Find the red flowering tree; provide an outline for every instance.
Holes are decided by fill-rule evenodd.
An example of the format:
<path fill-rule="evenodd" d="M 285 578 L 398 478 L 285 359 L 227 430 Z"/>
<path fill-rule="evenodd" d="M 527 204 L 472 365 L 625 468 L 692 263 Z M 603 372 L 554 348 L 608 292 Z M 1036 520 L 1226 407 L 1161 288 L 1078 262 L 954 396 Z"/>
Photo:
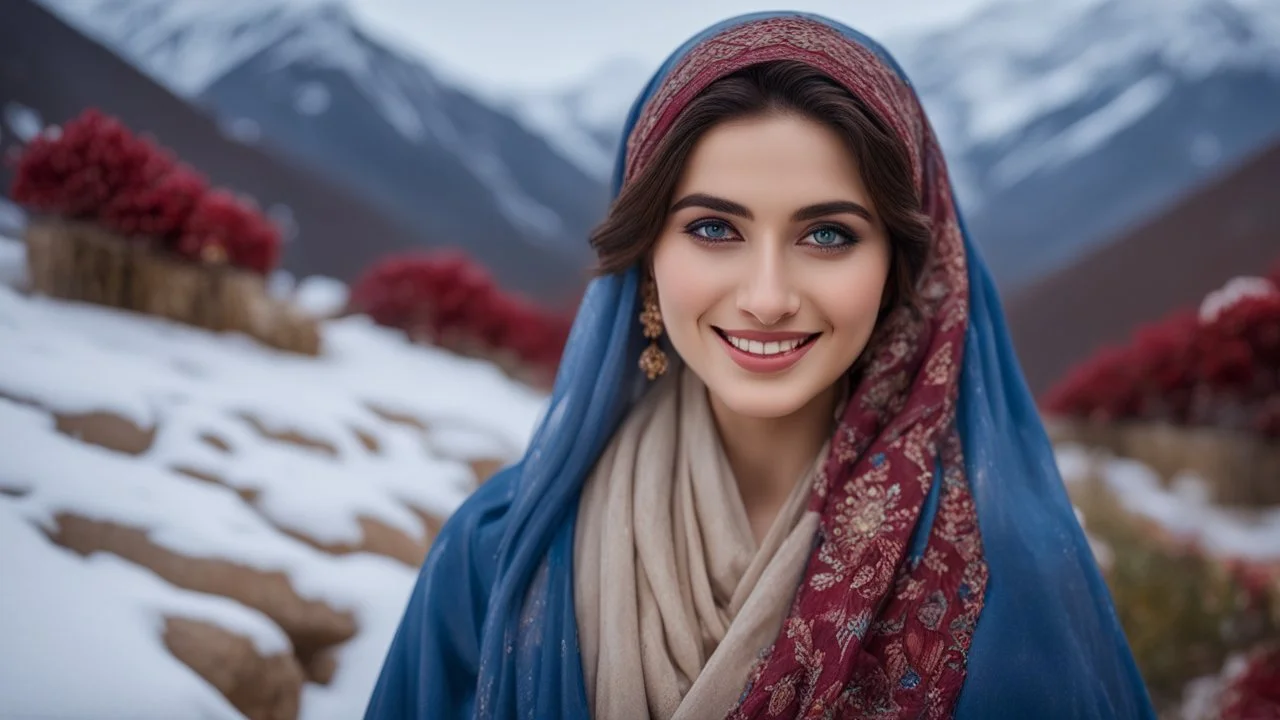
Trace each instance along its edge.
<path fill-rule="evenodd" d="M 118 121 L 92 109 L 62 126 L 61 131 L 39 135 L 24 149 L 20 157 L 11 194 L 14 200 L 38 212 L 76 219 L 97 220 L 110 202 L 119 195 L 137 192 L 152 185 L 173 168 L 174 161 L 150 142 L 134 136 Z"/>
<path fill-rule="evenodd" d="M 243 200 L 224 190 L 214 190 L 200 196 L 192 208 L 182 233 L 172 248 L 181 256 L 213 263 L 227 262 L 235 266 L 266 274 L 278 264 L 281 242 L 279 230 L 247 200 Z"/>
<path fill-rule="evenodd" d="M 11 194 L 14 200 L 38 213 L 95 223 L 115 233 L 191 259 L 217 263 L 224 262 L 261 273 L 269 272 L 279 261 L 281 241 L 279 230 L 250 203 L 239 199 L 226 190 L 211 189 L 202 176 L 147 139 L 134 136 L 123 124 L 93 108 L 64 124 L 59 131 L 38 136 L 20 153 Z"/>
<path fill-rule="evenodd" d="M 1081 364 L 1043 398 L 1043 407 L 1053 415 L 1109 421 L 1131 419 L 1154 420 L 1183 424 L 1226 426 L 1276 436 L 1280 401 L 1280 285 L 1274 292 L 1237 297 L 1205 319 L 1190 311 L 1177 312 L 1158 322 L 1140 328 L 1127 345 L 1105 349 Z"/>
<path fill-rule="evenodd" d="M 1244 666 L 1229 682 L 1222 692 L 1219 716 L 1223 720 L 1255 720 L 1280 719 L 1280 645 L 1273 644 L 1256 650 L 1247 656 Z"/>
<path fill-rule="evenodd" d="M 453 250 L 432 253 L 420 252 L 388 257 L 371 266 L 352 287 L 350 304 L 354 310 L 368 314 L 379 324 L 404 330 L 412 338 L 451 348 L 489 355 L 510 355 L 546 380 L 553 375 L 568 337 L 572 318 L 536 306 L 528 300 L 503 292 L 486 271 L 462 253 Z"/>

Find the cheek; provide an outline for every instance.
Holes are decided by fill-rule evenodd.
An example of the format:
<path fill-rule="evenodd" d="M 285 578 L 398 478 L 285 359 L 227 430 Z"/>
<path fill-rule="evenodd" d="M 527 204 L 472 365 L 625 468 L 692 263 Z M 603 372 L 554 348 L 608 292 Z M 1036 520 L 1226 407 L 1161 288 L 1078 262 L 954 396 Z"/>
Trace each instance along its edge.
<path fill-rule="evenodd" d="M 853 264 L 837 277 L 824 278 L 824 282 L 811 284 L 811 294 L 842 343 L 862 345 L 869 338 L 879 314 L 887 286 L 889 264 L 887 255 L 883 257 L 868 258 L 869 262 Z"/>
<path fill-rule="evenodd" d="M 653 271 L 657 286 L 665 325 L 673 340 L 690 331 L 699 318 L 711 309 L 715 301 L 714 283 L 710 281 L 714 276 L 713 268 L 708 266 L 709 259 L 706 253 L 682 236 L 663 236 L 656 245 L 653 261 Z"/>

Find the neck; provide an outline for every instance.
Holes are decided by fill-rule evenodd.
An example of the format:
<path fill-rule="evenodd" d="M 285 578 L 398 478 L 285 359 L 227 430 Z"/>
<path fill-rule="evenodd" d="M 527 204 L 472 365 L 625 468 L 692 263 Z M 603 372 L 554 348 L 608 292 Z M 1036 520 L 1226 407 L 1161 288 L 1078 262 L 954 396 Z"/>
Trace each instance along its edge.
<path fill-rule="evenodd" d="M 798 481 L 802 478 L 831 434 L 840 384 L 836 383 L 793 414 L 776 418 L 747 417 L 734 412 L 712 394 L 710 402 L 721 441 L 758 540 L 762 537 Z"/>

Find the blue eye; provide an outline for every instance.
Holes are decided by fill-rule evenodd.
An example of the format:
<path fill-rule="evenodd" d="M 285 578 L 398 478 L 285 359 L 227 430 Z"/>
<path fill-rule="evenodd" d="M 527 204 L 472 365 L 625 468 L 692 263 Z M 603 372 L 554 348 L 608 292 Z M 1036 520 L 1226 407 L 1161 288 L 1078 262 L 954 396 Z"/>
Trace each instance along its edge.
<path fill-rule="evenodd" d="M 824 226 L 812 230 L 806 237 L 810 244 L 821 249 L 837 249 L 856 243 L 856 237 L 851 232 L 832 226 Z"/>
<path fill-rule="evenodd" d="M 732 229 L 725 223 L 718 221 L 707 221 L 695 225 L 689 228 L 688 231 L 698 237 L 711 240 L 724 240 L 732 237 Z"/>

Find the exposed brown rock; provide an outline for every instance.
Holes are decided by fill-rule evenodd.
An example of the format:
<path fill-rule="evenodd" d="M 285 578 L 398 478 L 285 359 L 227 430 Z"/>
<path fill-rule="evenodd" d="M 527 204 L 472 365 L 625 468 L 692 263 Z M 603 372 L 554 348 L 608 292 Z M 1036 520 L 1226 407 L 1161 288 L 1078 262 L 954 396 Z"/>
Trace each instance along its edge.
<path fill-rule="evenodd" d="M 366 403 L 366 407 L 374 414 L 389 422 L 407 426 L 417 430 L 425 432 L 428 428 L 428 425 L 420 419 L 411 415 L 397 412 L 384 408 L 372 403 Z"/>
<path fill-rule="evenodd" d="M 413 567 L 420 565 L 427 551 L 429 540 L 417 540 L 398 529 L 392 527 L 376 519 L 359 515 L 358 520 L 363 537 L 359 543 L 325 543 L 294 530 L 282 528 L 283 532 L 299 540 L 330 554 L 337 555 L 365 552 L 391 557 Z"/>
<path fill-rule="evenodd" d="M 233 489 L 247 504 L 252 504 L 256 501 L 260 494 L 257 490 L 250 488 L 233 487 L 218 476 L 208 472 L 182 465 L 171 467 L 173 471 L 201 481 Z"/>
<path fill-rule="evenodd" d="M 423 524 L 425 530 L 426 542 L 428 549 L 438 535 L 446 520 L 437 515 L 421 509 L 410 507 L 411 511 L 417 515 Z"/>
<path fill-rule="evenodd" d="M 164 640 L 171 653 L 216 688 L 242 713 L 250 720 L 295 720 L 298 714 L 304 675 L 297 659 L 289 653 L 269 656 L 261 656 L 251 640 L 209 623 L 178 617 L 168 617 L 166 621 Z"/>
<path fill-rule="evenodd" d="M 200 435 L 200 440 L 209 445 L 223 452 L 231 452 L 232 448 L 228 442 L 220 436 L 210 433 L 204 433 Z"/>
<path fill-rule="evenodd" d="M 489 458 L 483 458 L 470 460 L 469 464 L 475 476 L 477 486 L 482 484 L 509 463 L 505 460 Z"/>
<path fill-rule="evenodd" d="M 54 413 L 37 401 L 0 392 L 0 397 L 21 405 L 39 410 L 54 416 L 57 431 L 81 441 L 130 455 L 138 455 L 148 451 L 156 436 L 156 428 L 142 428 L 123 416 L 104 411 L 97 411 L 86 413 Z"/>
<path fill-rule="evenodd" d="M 268 572 L 218 559 L 184 556 L 153 543 L 143 530 L 115 523 L 95 520 L 61 512 L 55 518 L 57 530 L 49 535 L 56 544 L 86 555 L 96 551 L 110 552 L 151 570 L 172 584 L 185 589 L 227 597 L 258 610 L 276 622 L 290 639 L 300 661 L 305 667 L 317 652 L 352 638 L 356 631 L 355 620 L 349 612 L 339 611 L 320 601 L 305 599 L 298 595 L 283 572 Z"/>
<path fill-rule="evenodd" d="M 376 454 L 380 453 L 381 447 L 377 438 L 358 428 L 354 428 L 353 431 L 357 437 L 369 452 Z"/>
<path fill-rule="evenodd" d="M 336 447 L 330 443 L 320 439 L 308 437 L 295 430 L 279 431 L 270 429 L 259 419 L 250 413 L 241 413 L 240 417 L 249 424 L 264 437 L 275 441 L 288 443 L 323 453 L 332 457 L 337 457 L 338 451 Z"/>
<path fill-rule="evenodd" d="M 84 442 L 127 454 L 138 455 L 146 452 L 151 446 L 156 434 L 156 427 L 142 428 L 128 419 L 110 412 L 92 412 L 81 414 L 55 414 L 56 426 L 60 432 Z"/>
<path fill-rule="evenodd" d="M 305 671 L 308 680 L 323 685 L 329 685 L 337 671 L 337 660 L 334 648 L 328 648 L 317 653 L 312 657 L 310 663 L 306 666 Z"/>

